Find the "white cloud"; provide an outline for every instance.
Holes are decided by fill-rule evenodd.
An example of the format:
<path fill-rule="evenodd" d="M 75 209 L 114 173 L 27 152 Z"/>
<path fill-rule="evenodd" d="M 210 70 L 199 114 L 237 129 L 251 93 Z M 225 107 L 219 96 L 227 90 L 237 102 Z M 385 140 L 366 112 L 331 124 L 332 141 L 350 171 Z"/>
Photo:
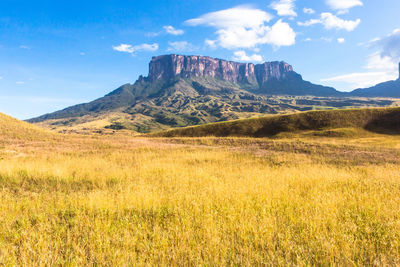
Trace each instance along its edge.
<path fill-rule="evenodd" d="M 21 81 L 17 81 L 16 84 L 23 85 L 21 84 L 25 84 L 25 82 Z"/>
<path fill-rule="evenodd" d="M 338 76 L 320 80 L 323 82 L 343 82 L 349 84 L 352 88 L 356 89 L 357 88 L 364 88 L 369 87 L 382 82 L 388 81 L 393 79 L 393 76 L 386 74 L 388 73 L 382 72 L 365 72 L 361 73 L 352 73 L 344 75 Z"/>
<path fill-rule="evenodd" d="M 163 29 L 169 34 L 177 36 L 178 35 L 183 35 L 184 33 L 184 31 L 180 29 L 176 29 L 172 26 L 168 25 L 169 26 L 163 26 Z"/>
<path fill-rule="evenodd" d="M 338 37 L 337 42 L 341 44 L 344 43 L 345 43 L 345 39 L 343 38 L 339 38 Z"/>
<path fill-rule="evenodd" d="M 352 31 L 361 23 L 361 20 L 359 19 L 353 21 L 351 20 L 344 20 L 330 13 L 326 12 L 321 14 L 320 19 L 312 19 L 305 22 L 298 22 L 299 27 L 300 26 L 310 26 L 316 24 L 321 24 L 327 29 L 332 29 Z"/>
<path fill-rule="evenodd" d="M 370 41 L 368 46 L 374 49 L 378 49 L 378 53 L 381 58 L 389 58 L 394 62 L 396 62 L 396 65 L 400 60 L 400 29 L 394 29 L 393 32 L 382 38 L 376 38 Z"/>
<path fill-rule="evenodd" d="M 276 10 L 279 16 L 290 16 L 294 17 L 298 15 L 297 14 L 294 10 L 295 6 L 295 0 L 280 0 L 278 1 L 272 2 L 270 6 L 272 9 Z"/>
<path fill-rule="evenodd" d="M 247 6 L 238 6 L 233 8 L 205 14 L 197 18 L 186 21 L 187 24 L 193 26 L 204 25 L 216 28 L 217 40 L 206 40 L 206 44 L 214 48 L 218 46 L 228 49 L 249 48 L 254 48 L 263 44 L 269 44 L 277 48 L 281 46 L 289 46 L 295 43 L 296 34 L 289 24 L 280 20 L 272 26 L 265 25 L 272 19 L 272 15 L 264 11 Z"/>
<path fill-rule="evenodd" d="M 118 46 L 113 46 L 113 50 L 121 52 L 131 53 L 132 54 L 136 52 L 143 51 L 156 51 L 159 49 L 159 45 L 156 43 L 152 44 L 148 44 L 144 43 L 145 44 L 142 44 L 134 46 L 127 44 L 121 44 Z"/>
<path fill-rule="evenodd" d="M 306 14 L 314 14 L 315 12 L 316 11 L 311 8 L 305 8 L 307 7 L 303 8 L 303 12 Z"/>
<path fill-rule="evenodd" d="M 215 49 L 217 46 L 217 41 L 215 40 L 206 39 L 205 42 L 205 44 L 211 48 Z"/>
<path fill-rule="evenodd" d="M 400 59 L 398 58 L 393 58 L 383 54 L 381 50 L 371 54 L 367 57 L 367 63 L 365 67 L 366 69 L 373 70 L 378 70 L 383 71 L 389 75 L 396 76 L 398 72 L 398 63 Z"/>
<path fill-rule="evenodd" d="M 309 42 L 313 40 L 311 38 L 307 38 L 302 41 L 307 42 Z"/>
<path fill-rule="evenodd" d="M 304 22 L 298 22 L 296 23 L 300 26 L 304 26 L 306 27 L 311 26 L 317 24 L 322 24 L 322 20 L 318 19 L 311 19 L 309 20 L 308 20 Z"/>
<path fill-rule="evenodd" d="M 293 30 L 289 25 L 281 20 L 280 20 L 274 24 L 269 32 L 267 33 L 266 38 L 266 42 L 274 46 L 275 47 L 286 46 L 290 46 L 294 44 L 295 44 L 296 33 Z"/>
<path fill-rule="evenodd" d="M 321 13 L 321 18 L 323 22 L 324 27 L 327 29 L 343 29 L 348 31 L 352 31 L 360 24 L 361 20 L 360 19 L 354 20 L 356 21 L 348 20 L 344 20 L 330 13 Z"/>
<path fill-rule="evenodd" d="M 186 41 L 177 41 L 175 42 L 169 42 L 169 46 L 167 50 L 168 51 L 186 52 L 190 52 L 196 50 L 196 47 L 192 44 Z"/>
<path fill-rule="evenodd" d="M 360 0 L 326 0 L 326 4 L 333 10 L 337 11 L 342 14 L 345 13 L 347 13 L 349 9 L 358 6 L 363 6 L 363 2 Z"/>
<path fill-rule="evenodd" d="M 351 73 L 322 80 L 324 81 L 346 82 L 355 88 L 369 87 L 382 82 L 397 79 L 399 74 L 400 50 L 400 29 L 396 29 L 390 34 L 382 38 L 375 38 L 369 42 L 369 48 L 376 49 L 375 52 L 366 57 L 366 63 L 364 67 L 367 71 L 358 73 Z"/>
<path fill-rule="evenodd" d="M 242 51 L 238 51 L 234 52 L 234 55 L 233 60 L 248 62 L 262 62 L 263 60 L 262 56 L 258 54 L 248 55 L 247 55 L 245 51 L 241 50 Z"/>
<path fill-rule="evenodd" d="M 188 20 L 187 19 L 186 23 L 192 26 L 203 25 L 211 26 L 217 28 L 244 27 L 247 28 L 256 28 L 272 19 L 272 15 L 264 11 L 257 9 L 252 8 L 251 6 L 244 5 L 228 9 L 215 12 L 208 13 L 197 18 Z"/>
<path fill-rule="evenodd" d="M 321 40 L 329 43 L 332 42 L 332 38 L 325 37 L 321 37 Z"/>

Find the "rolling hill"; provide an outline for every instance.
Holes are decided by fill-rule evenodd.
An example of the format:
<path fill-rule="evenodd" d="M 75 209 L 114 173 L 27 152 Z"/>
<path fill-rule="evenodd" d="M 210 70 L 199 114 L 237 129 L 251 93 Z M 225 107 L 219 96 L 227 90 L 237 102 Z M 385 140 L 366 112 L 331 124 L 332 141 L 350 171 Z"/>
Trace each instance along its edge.
<path fill-rule="evenodd" d="M 287 133 L 293 134 L 308 131 L 313 131 L 313 134 L 323 136 L 333 136 L 338 137 L 355 134 L 365 131 L 390 134 L 400 134 L 400 108 L 369 108 L 365 109 L 357 109 L 303 112 L 294 114 L 282 115 L 275 115 L 259 118 L 255 118 L 225 122 L 182 128 L 151 134 L 151 136 L 170 137 L 200 137 L 209 136 L 224 137 L 231 136 L 254 137 L 272 137 Z"/>
<path fill-rule="evenodd" d="M 56 134 L 31 124 L 11 117 L 0 112 L 0 140 L 12 139 L 23 140 L 33 140 L 44 139 L 52 137 Z"/>

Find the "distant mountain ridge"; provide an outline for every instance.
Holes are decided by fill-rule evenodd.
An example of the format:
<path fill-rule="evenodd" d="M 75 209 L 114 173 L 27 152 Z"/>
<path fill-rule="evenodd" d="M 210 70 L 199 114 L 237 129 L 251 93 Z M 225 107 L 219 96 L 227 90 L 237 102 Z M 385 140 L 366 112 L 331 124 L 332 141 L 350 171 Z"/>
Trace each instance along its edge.
<path fill-rule="evenodd" d="M 171 54 L 153 57 L 149 64 L 149 73 L 147 77 L 140 76 L 134 84 L 126 84 L 106 95 L 89 103 L 81 104 L 28 120 L 33 123 L 41 123 L 45 126 L 52 128 L 63 127 L 71 127 L 77 125 L 89 125 L 97 128 L 130 129 L 142 132 L 165 129 L 171 127 L 184 126 L 249 117 L 264 114 L 273 114 L 291 111 L 311 110 L 314 106 L 324 106 L 328 105 L 342 107 L 363 106 L 368 105 L 368 101 L 348 100 L 344 98 L 350 94 L 337 91 L 333 88 L 314 84 L 303 80 L 302 76 L 294 71 L 291 65 L 282 61 L 266 62 L 262 64 L 241 63 L 203 56 L 188 56 Z M 372 104 L 378 106 L 390 104 L 390 101 L 377 101 Z M 339 98 L 334 103 L 325 97 Z M 305 99 L 293 99 L 293 96 L 304 96 Z M 317 99 L 310 100 L 306 96 L 321 97 Z"/>
<path fill-rule="evenodd" d="M 400 62 L 399 64 L 399 76 L 397 80 L 384 82 L 368 88 L 362 89 L 357 89 L 349 93 L 353 96 L 374 97 L 393 97 L 400 98 Z"/>

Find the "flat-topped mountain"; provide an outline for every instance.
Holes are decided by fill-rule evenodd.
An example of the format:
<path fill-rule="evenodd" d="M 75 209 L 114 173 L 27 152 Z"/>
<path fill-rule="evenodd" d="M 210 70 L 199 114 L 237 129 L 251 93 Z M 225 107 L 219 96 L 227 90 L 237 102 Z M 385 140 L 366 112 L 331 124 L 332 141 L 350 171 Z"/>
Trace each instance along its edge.
<path fill-rule="evenodd" d="M 166 55 L 153 57 L 149 65 L 149 80 L 154 81 L 160 79 L 170 79 L 179 76 L 184 78 L 197 77 L 211 77 L 236 83 L 246 83 L 254 85 L 261 85 L 271 79 L 283 80 L 293 70 L 292 66 L 284 62 L 267 62 L 255 65 L 251 63 L 241 63 L 201 56 Z"/>
<path fill-rule="evenodd" d="M 147 80 L 153 82 L 160 80 L 168 80 L 176 78 L 191 78 L 202 77 L 213 78 L 224 81 L 234 83 L 259 94 L 277 94 L 300 95 L 337 96 L 341 94 L 333 88 L 316 85 L 304 81 L 300 75 L 293 71 L 293 67 L 287 63 L 282 61 L 266 62 L 262 64 L 242 63 L 202 56 L 188 56 L 172 54 L 153 57 L 149 65 L 149 74 Z"/>
<path fill-rule="evenodd" d="M 301 75 L 295 72 L 291 65 L 283 61 L 266 62 L 262 64 L 242 63 L 202 56 L 188 56 L 171 54 L 153 57 L 149 65 L 149 73 L 147 77 L 140 76 L 134 84 L 126 84 L 113 91 L 105 96 L 91 102 L 74 106 L 29 120 L 29 122 L 39 123 L 46 127 L 70 130 L 77 127 L 90 129 L 94 128 L 129 129 L 141 132 L 165 129 L 171 127 L 194 125 L 211 122 L 223 121 L 240 118 L 245 118 L 259 115 L 308 110 L 318 107 L 324 107 L 333 108 L 338 107 L 379 106 L 391 105 L 394 101 L 386 100 L 377 100 L 373 101 L 343 98 L 349 94 L 337 91 L 333 88 L 314 84 L 303 80 Z"/>

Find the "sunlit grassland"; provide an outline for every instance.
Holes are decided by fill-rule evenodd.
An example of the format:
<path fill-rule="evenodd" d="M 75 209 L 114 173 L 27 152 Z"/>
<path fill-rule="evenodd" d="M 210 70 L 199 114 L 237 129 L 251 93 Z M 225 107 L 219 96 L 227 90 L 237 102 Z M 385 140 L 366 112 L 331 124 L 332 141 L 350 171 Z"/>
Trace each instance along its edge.
<path fill-rule="evenodd" d="M 93 137 L 65 136 L 37 141 L 0 140 L 0 263 L 6 266 L 97 265 L 119 266 L 138 265 L 248 265 L 400 265 L 400 137 L 375 134 L 365 138 L 324 138 L 320 137 L 289 139 L 213 138 L 152 139 L 127 137 Z"/>

